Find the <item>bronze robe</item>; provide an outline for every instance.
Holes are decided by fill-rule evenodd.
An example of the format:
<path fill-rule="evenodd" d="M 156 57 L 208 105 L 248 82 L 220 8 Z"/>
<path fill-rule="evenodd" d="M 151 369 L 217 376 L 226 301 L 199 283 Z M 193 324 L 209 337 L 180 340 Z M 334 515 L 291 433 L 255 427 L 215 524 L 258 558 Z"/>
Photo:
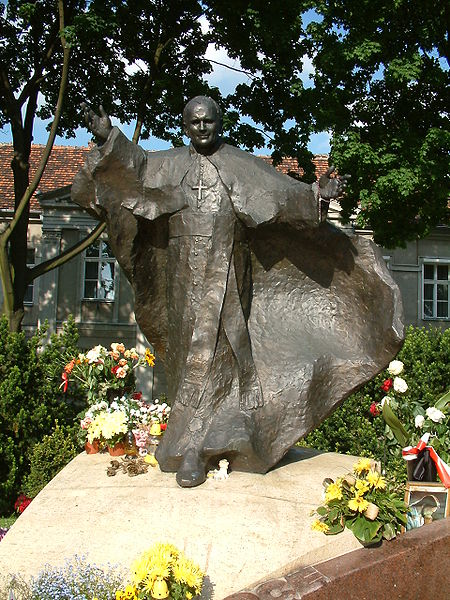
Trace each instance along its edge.
<path fill-rule="evenodd" d="M 187 449 L 195 448 L 207 463 L 227 456 L 235 469 L 265 472 L 302 436 L 319 424 L 347 395 L 386 366 L 399 349 L 403 333 L 399 295 L 376 246 L 367 240 L 347 236 L 324 222 L 321 226 L 317 200 L 310 186 L 284 176 L 263 161 L 224 143 L 210 156 L 199 156 L 192 147 L 149 153 L 132 144 L 115 128 L 103 146 L 93 150 L 73 185 L 73 199 L 106 220 L 110 242 L 135 291 L 136 320 L 164 363 L 173 410 L 157 456 L 163 470 L 176 471 Z"/>

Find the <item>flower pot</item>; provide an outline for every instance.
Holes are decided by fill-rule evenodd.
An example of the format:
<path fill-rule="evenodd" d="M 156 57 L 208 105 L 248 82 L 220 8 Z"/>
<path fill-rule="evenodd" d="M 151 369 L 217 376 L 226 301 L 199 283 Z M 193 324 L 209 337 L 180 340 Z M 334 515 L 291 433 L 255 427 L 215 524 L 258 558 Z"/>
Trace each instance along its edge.
<path fill-rule="evenodd" d="M 85 448 L 86 454 L 93 454 L 98 453 L 100 448 L 99 445 L 99 441 L 94 439 L 92 443 L 91 443 L 87 441 L 85 443 Z"/>
<path fill-rule="evenodd" d="M 118 442 L 120 443 L 117 443 L 113 446 L 112 447 L 108 445 L 108 451 L 111 456 L 120 456 L 125 454 L 125 447 L 123 442 Z"/>

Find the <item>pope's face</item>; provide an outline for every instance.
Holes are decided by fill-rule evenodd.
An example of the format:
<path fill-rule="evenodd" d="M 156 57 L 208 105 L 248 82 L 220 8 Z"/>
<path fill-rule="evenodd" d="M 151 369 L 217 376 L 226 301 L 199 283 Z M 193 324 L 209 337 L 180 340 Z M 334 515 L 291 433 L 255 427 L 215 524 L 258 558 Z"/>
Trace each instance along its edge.
<path fill-rule="evenodd" d="M 221 126 L 215 107 L 209 103 L 201 103 L 193 106 L 185 116 L 184 127 L 185 134 L 189 137 L 193 145 L 198 152 L 203 153 L 210 151 L 215 145 L 220 134 Z"/>

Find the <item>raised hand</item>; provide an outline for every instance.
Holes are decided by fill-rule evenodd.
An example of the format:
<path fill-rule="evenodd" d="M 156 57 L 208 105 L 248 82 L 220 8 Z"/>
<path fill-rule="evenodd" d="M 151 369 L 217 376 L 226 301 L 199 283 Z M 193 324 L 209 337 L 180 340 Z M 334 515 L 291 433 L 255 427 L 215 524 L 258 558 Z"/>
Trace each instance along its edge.
<path fill-rule="evenodd" d="M 105 111 L 102 105 L 99 106 L 99 116 L 88 106 L 88 104 L 84 102 L 80 104 L 84 114 L 84 119 L 88 130 L 92 132 L 99 143 L 105 142 L 108 137 L 112 127 L 110 118 Z"/>
<path fill-rule="evenodd" d="M 345 191 L 348 179 L 352 176 L 350 175 L 337 176 L 331 179 L 330 175 L 335 172 L 335 167 L 331 166 L 326 172 L 326 173 L 319 178 L 319 190 L 320 196 L 323 200 L 330 201 L 331 199 L 335 199 L 342 195 Z"/>

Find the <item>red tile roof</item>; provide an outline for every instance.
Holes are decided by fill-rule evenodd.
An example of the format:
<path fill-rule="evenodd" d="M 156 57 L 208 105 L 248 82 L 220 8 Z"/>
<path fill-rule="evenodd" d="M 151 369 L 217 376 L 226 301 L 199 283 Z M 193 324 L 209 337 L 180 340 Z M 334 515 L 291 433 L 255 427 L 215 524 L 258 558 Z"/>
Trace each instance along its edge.
<path fill-rule="evenodd" d="M 58 189 L 70 185 L 75 175 L 84 163 L 89 148 L 76 146 L 54 146 L 48 163 L 38 189 L 42 193 Z M 12 210 L 14 203 L 13 175 L 11 168 L 11 162 L 13 155 L 13 148 L 11 144 L 0 144 L 0 209 Z M 41 145 L 33 145 L 30 158 L 30 176 L 34 174 L 45 146 Z M 289 172 L 302 173 L 298 166 L 297 160 L 292 158 L 284 158 L 281 164 L 275 168 L 286 174 Z M 316 173 L 319 178 L 328 168 L 328 155 L 322 154 L 314 157 L 313 161 L 316 167 Z M 40 204 L 34 195 L 31 201 L 31 210 L 40 211 Z M 271 165 L 272 159 L 268 156 L 259 156 Z"/>
<path fill-rule="evenodd" d="M 299 168 L 297 159 L 288 157 L 286 157 L 282 159 L 282 162 L 275 168 L 285 174 L 287 174 L 291 172 L 296 173 L 301 176 L 303 172 L 303 169 Z M 328 155 L 324 154 L 318 154 L 313 157 L 313 162 L 315 166 L 315 171 L 318 178 L 325 173 L 328 168 Z M 262 159 L 269 164 L 272 164 L 272 160 L 270 156 L 258 156 Z"/>
<path fill-rule="evenodd" d="M 73 146 L 54 146 L 37 191 L 45 193 L 71 184 L 75 175 L 83 164 L 89 148 Z M 12 210 L 14 202 L 13 174 L 11 168 L 11 161 L 13 157 L 13 148 L 11 144 L 0 144 L 0 209 Z M 45 145 L 33 145 L 30 158 L 30 180 L 34 173 L 45 148 Z M 40 211 L 40 205 L 34 195 L 31 201 L 31 210 Z"/>

